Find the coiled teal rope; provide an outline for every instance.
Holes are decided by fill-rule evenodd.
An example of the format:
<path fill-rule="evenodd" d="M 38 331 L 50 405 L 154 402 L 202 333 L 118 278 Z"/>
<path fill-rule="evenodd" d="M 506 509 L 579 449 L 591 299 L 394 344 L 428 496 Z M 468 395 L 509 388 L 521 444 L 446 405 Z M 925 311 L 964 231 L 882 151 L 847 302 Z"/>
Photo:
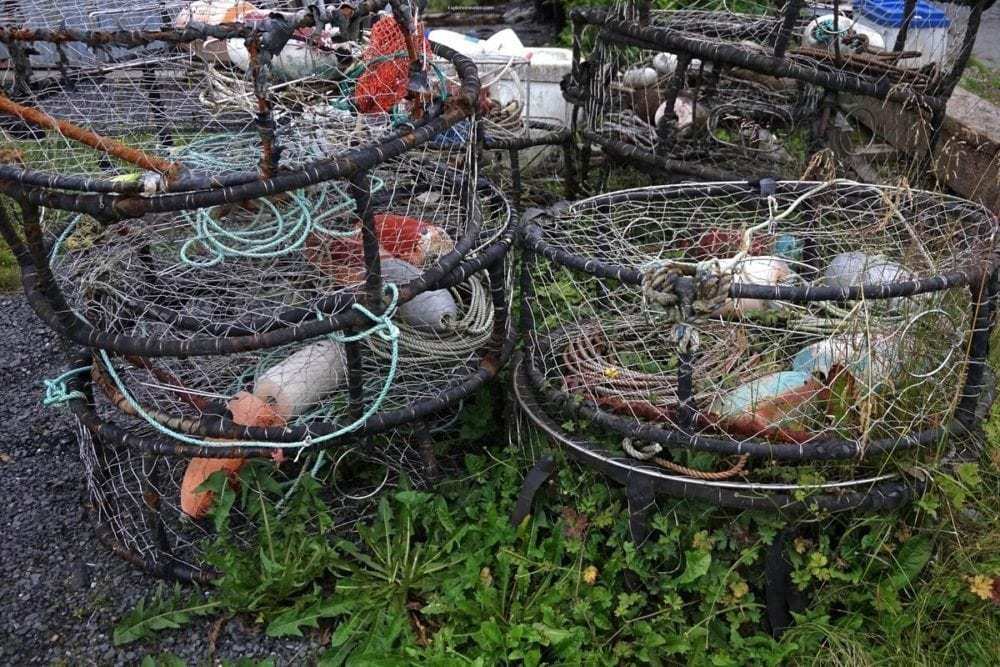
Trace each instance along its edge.
<path fill-rule="evenodd" d="M 348 236 L 355 233 L 354 229 L 339 231 L 326 227 L 321 223 L 351 208 L 355 201 L 337 184 L 325 184 L 320 190 L 318 200 L 313 202 L 301 191 L 289 193 L 290 205 L 288 209 L 280 208 L 268 199 L 259 200 L 260 208 L 248 222 L 238 226 L 231 223 L 232 214 L 217 219 L 213 214 L 214 209 L 199 209 L 193 212 L 182 212 L 182 218 L 192 225 L 196 234 L 182 244 L 179 258 L 184 264 L 200 268 L 215 266 L 230 258 L 251 259 L 266 259 L 280 257 L 301 250 L 310 234 L 315 230 L 331 236 Z M 336 197 L 330 198 L 331 192 L 336 193 Z"/>
<path fill-rule="evenodd" d="M 239 213 L 235 212 L 222 216 L 217 215 L 219 207 L 181 212 L 181 218 L 194 228 L 194 236 L 183 243 L 180 250 L 181 263 L 198 268 L 209 268 L 230 259 L 267 259 L 280 257 L 301 250 L 308 236 L 315 231 L 331 236 L 349 236 L 355 230 L 336 230 L 323 224 L 353 207 L 355 201 L 340 182 L 329 182 L 308 191 L 302 190 L 291 192 L 280 206 L 268 199 L 258 199 L 260 207 L 248 220 L 238 221 Z M 194 139 L 176 151 L 186 164 L 196 169 L 215 173 L 245 169 L 253 163 L 257 149 L 256 135 L 210 135 Z M 384 187 L 382 179 L 371 177 L 371 190 L 374 194 Z"/>

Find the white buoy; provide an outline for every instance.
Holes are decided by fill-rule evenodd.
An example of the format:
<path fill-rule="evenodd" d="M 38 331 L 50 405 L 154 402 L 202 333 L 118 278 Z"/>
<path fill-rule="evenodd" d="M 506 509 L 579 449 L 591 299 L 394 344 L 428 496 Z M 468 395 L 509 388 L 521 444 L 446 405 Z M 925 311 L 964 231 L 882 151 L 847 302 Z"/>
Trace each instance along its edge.
<path fill-rule="evenodd" d="M 867 38 L 867 46 L 874 50 L 885 50 L 885 44 L 881 34 L 841 14 L 835 23 L 835 16 L 831 13 L 814 18 L 804 29 L 802 41 L 805 46 L 815 48 L 832 49 L 836 38 L 840 38 L 842 47 L 855 52 L 861 52 L 860 44 L 853 46 L 856 42 L 848 41 L 851 37 L 862 36 Z"/>
<path fill-rule="evenodd" d="M 424 291 L 411 300 L 399 306 L 399 316 L 411 326 L 419 330 L 442 334 L 450 332 L 452 324 L 458 319 L 458 307 L 451 293 L 445 289 Z M 387 258 L 382 260 L 382 276 L 385 281 L 405 285 L 421 275 L 421 271 L 411 264 L 396 258 Z"/>
<path fill-rule="evenodd" d="M 191 23 L 197 23 L 209 25 L 217 25 L 225 23 L 241 23 L 247 17 L 259 11 L 253 4 L 239 0 L 198 0 L 183 7 L 174 18 L 173 27 L 183 29 Z M 190 48 L 200 57 L 209 61 L 214 61 L 229 64 L 227 41 L 209 37 L 202 40 L 196 40 L 190 44 Z"/>
<path fill-rule="evenodd" d="M 862 334 L 849 334 L 832 336 L 803 348 L 793 357 L 792 364 L 793 370 L 825 377 L 836 367 L 846 368 L 858 381 L 866 382 L 869 375 L 880 382 L 889 378 L 900 370 L 901 361 L 899 356 L 897 342 L 887 334 L 877 333 L 870 338 Z"/>
<path fill-rule="evenodd" d="M 306 42 L 290 40 L 271 61 L 270 70 L 274 78 L 281 81 L 291 81 L 312 76 L 326 76 L 338 73 L 340 65 L 336 52 L 319 49 Z M 225 40 L 229 62 L 244 71 L 250 71 L 250 57 L 242 39 L 236 39 Z"/>
<path fill-rule="evenodd" d="M 674 111 L 677 118 L 677 129 L 681 130 L 691 126 L 694 120 L 694 104 L 692 100 L 685 96 L 678 95 L 674 104 Z M 655 114 L 654 123 L 657 127 L 666 110 L 666 101 L 660 105 Z"/>
<path fill-rule="evenodd" d="M 666 76 L 670 75 L 675 71 L 677 59 L 675 54 L 666 52 L 662 52 L 654 56 L 652 64 L 656 72 L 661 76 Z"/>
<path fill-rule="evenodd" d="M 865 285 L 882 285 L 913 280 L 916 276 L 901 265 L 881 255 L 871 255 L 856 251 L 841 253 L 835 256 L 827 267 L 824 276 L 827 285 L 843 288 Z M 897 307 L 901 301 L 899 297 L 886 300 L 890 307 Z"/>
<path fill-rule="evenodd" d="M 261 374 L 255 381 L 253 393 L 256 397 L 272 404 L 277 413 L 287 420 L 305 413 L 310 407 L 322 401 L 325 396 L 345 382 L 347 377 L 346 356 L 342 343 L 330 340 L 324 340 L 306 346 Z"/>
<path fill-rule="evenodd" d="M 734 271 L 732 281 L 736 284 L 777 285 L 787 284 L 793 280 L 796 275 L 785 261 L 777 257 L 763 256 L 759 257 L 750 257 L 740 262 Z M 778 308 L 780 302 L 766 299 L 728 299 L 722 313 L 727 313 L 774 309 Z"/>
<path fill-rule="evenodd" d="M 658 79 L 658 75 L 657 71 L 651 67 L 643 67 L 626 70 L 622 77 L 622 82 L 628 87 L 635 89 L 647 88 L 656 85 Z"/>

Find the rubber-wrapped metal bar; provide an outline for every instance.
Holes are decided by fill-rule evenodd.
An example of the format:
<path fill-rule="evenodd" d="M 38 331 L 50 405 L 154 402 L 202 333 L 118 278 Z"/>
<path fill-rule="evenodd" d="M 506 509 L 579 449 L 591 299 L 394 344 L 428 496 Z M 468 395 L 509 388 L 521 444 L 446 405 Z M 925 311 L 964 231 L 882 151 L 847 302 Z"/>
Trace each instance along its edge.
<path fill-rule="evenodd" d="M 116 538 L 112 530 L 101 522 L 99 515 L 94 509 L 88 508 L 88 512 L 94 525 L 95 531 L 102 544 L 114 554 L 145 572 L 157 578 L 175 580 L 186 583 L 208 584 L 220 576 L 219 572 L 208 568 L 200 569 L 178 560 L 168 557 L 160 561 L 148 557 L 144 557 L 120 543 Z"/>
<path fill-rule="evenodd" d="M 599 145 L 612 156 L 645 168 L 652 168 L 666 173 L 686 175 L 707 181 L 733 180 L 737 175 L 719 169 L 684 160 L 677 160 L 655 155 L 636 146 L 607 137 L 588 129 L 582 129 L 581 134 L 588 142 Z"/>
<path fill-rule="evenodd" d="M 775 40 L 773 51 L 773 56 L 779 59 L 783 59 L 797 22 L 799 13 L 804 4 L 804 0 L 787 0 L 782 7 L 782 22 Z"/>
<path fill-rule="evenodd" d="M 777 491 L 765 492 L 757 489 L 760 485 L 732 483 L 720 484 L 684 478 L 604 450 L 602 446 L 563 431 L 556 420 L 552 419 L 534 394 L 526 370 L 526 363 L 523 357 L 514 370 L 514 393 L 519 404 L 533 422 L 561 445 L 574 458 L 623 485 L 627 485 L 640 476 L 652 484 L 656 492 L 677 498 L 702 500 L 724 507 L 739 509 L 763 509 L 794 513 L 819 511 L 826 512 L 851 510 L 862 511 L 885 511 L 905 505 L 923 493 L 927 483 L 920 480 L 906 482 L 891 480 L 874 482 L 864 491 L 854 491 L 849 487 L 833 487 L 832 492 L 818 493 L 802 498 L 799 494 Z"/>
<path fill-rule="evenodd" d="M 522 186 L 520 160 L 518 150 L 511 148 L 507 150 L 511 177 L 511 197 L 513 208 L 518 214 L 522 213 Z"/>
<path fill-rule="evenodd" d="M 989 271 L 997 267 L 991 264 L 987 267 L 972 266 L 967 269 L 951 271 L 936 276 L 879 284 L 868 284 L 846 287 L 821 285 L 787 286 L 734 283 L 730 286 L 729 297 L 736 299 L 743 298 L 784 301 L 799 303 L 814 301 L 838 302 L 905 297 L 968 286 L 978 283 L 984 270 Z M 536 224 L 527 224 L 522 237 L 529 248 L 559 264 L 601 278 L 610 278 L 626 284 L 641 285 L 643 280 L 642 271 L 636 268 L 603 262 L 598 259 L 576 255 L 547 243 L 543 238 L 542 229 Z"/>
<path fill-rule="evenodd" d="M 269 178 L 278 171 L 279 149 L 275 144 L 276 128 L 272 111 L 272 102 L 269 90 L 269 77 L 272 52 L 263 46 L 262 33 L 256 33 L 245 41 L 245 47 L 248 53 L 253 92 L 256 102 L 255 126 L 260 140 L 261 152 L 258 168 L 262 179 Z"/>
<path fill-rule="evenodd" d="M 960 401 L 955 412 L 955 418 L 971 430 L 976 424 L 976 407 L 984 389 L 983 380 L 989 354 L 992 314 L 992 310 L 997 292 L 997 272 L 984 275 L 978 284 L 970 284 L 969 288 L 972 299 L 971 310 L 971 319 L 973 323 L 968 346 L 968 359 L 966 363 L 966 375 Z"/>
<path fill-rule="evenodd" d="M 914 17 L 917 0 L 904 0 L 903 9 L 903 21 L 898 30 L 895 42 L 892 48 L 893 52 L 899 52 L 903 51 L 910 26 Z"/>
<path fill-rule="evenodd" d="M 19 266 L 23 269 L 31 265 L 32 261 L 30 252 L 18 234 L 14 223 L 11 219 L 4 201 L 0 200 L 0 235 L 14 256 Z"/>
<path fill-rule="evenodd" d="M 656 157 L 665 157 L 673 146 L 675 142 L 678 119 L 675 109 L 675 104 L 678 94 L 684 86 L 687 75 L 687 71 L 692 59 L 689 53 L 679 51 L 676 55 L 675 69 L 665 89 L 663 98 L 664 112 L 660 119 L 656 124 Z"/>
<path fill-rule="evenodd" d="M 64 327 L 72 326 L 75 318 L 63 294 L 57 285 L 48 262 L 49 253 L 44 241 L 44 235 L 40 222 L 40 211 L 35 205 L 20 200 L 22 227 L 27 248 L 31 257 L 31 267 L 22 267 L 22 276 L 33 276 L 40 293 L 44 294 L 47 301 L 51 305 L 53 314 Z"/>
<path fill-rule="evenodd" d="M 564 196 L 569 201 L 575 200 L 577 197 L 579 185 L 576 160 L 577 150 L 576 142 L 572 133 L 568 132 L 562 145 L 564 176 Z"/>
<path fill-rule="evenodd" d="M 967 19 L 962 43 L 951 70 L 946 76 L 941 78 L 934 87 L 933 92 L 947 100 L 963 75 L 972 53 L 979 30 L 983 12 L 988 4 L 992 5 L 992 0 L 978 0 L 972 7 Z"/>
<path fill-rule="evenodd" d="M 736 455 L 747 454 L 755 458 L 789 461 L 839 460 L 880 456 L 897 451 L 930 445 L 939 442 L 947 436 L 964 434 L 967 429 L 956 420 L 950 421 L 947 426 L 924 430 L 917 433 L 871 441 L 864 443 L 852 440 L 819 440 L 802 444 L 772 442 L 752 439 L 738 440 L 731 438 L 703 436 L 666 428 L 607 412 L 591 401 L 573 393 L 554 388 L 534 365 L 526 364 L 525 369 L 536 391 L 545 398 L 547 405 L 572 418 L 582 418 L 621 435 L 658 444 L 721 455 Z M 544 355 L 551 338 L 539 336 L 537 355 Z"/>
<path fill-rule="evenodd" d="M 521 296 L 520 303 L 521 309 L 519 321 L 520 336 L 525 342 L 524 348 L 530 351 L 536 348 L 533 342 L 535 331 L 534 311 L 536 296 L 532 274 L 535 264 L 535 254 L 528 248 L 519 242 L 520 249 L 520 263 L 519 280 Z"/>
<path fill-rule="evenodd" d="M 524 136 L 508 137 L 498 137 L 484 132 L 484 148 L 491 150 L 522 150 L 528 148 L 540 146 L 554 146 L 561 145 L 572 135 L 569 129 L 556 123 L 550 123 L 534 119 L 528 119 L 526 126 L 529 131 Z M 545 134 L 532 134 L 530 130 L 537 130 Z"/>
<path fill-rule="evenodd" d="M 645 27 L 608 18 L 606 11 L 598 9 L 578 10 L 588 23 L 601 27 L 601 38 L 624 45 L 660 51 L 685 52 L 704 60 L 738 66 L 771 76 L 793 78 L 823 87 L 884 100 L 888 99 L 896 102 L 921 104 L 930 108 L 943 107 L 947 100 L 919 91 L 914 85 L 902 85 L 888 77 L 874 78 L 851 72 L 807 67 L 789 59 L 756 53 L 731 44 L 695 38 L 668 28 Z"/>

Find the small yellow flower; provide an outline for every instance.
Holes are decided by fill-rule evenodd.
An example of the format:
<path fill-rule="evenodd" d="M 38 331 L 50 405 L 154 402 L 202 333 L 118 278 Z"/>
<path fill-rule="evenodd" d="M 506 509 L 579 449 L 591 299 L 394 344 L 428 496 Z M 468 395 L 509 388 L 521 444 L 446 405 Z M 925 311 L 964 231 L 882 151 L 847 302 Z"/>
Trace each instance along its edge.
<path fill-rule="evenodd" d="M 612 380 L 617 379 L 620 375 L 620 370 L 614 367 L 606 367 L 603 371 L 603 375 L 608 379 Z"/>
<path fill-rule="evenodd" d="M 802 537 L 796 537 L 794 541 L 794 548 L 797 554 L 804 554 L 808 550 L 811 545 L 810 540 Z"/>
<path fill-rule="evenodd" d="M 592 586 L 596 583 L 598 575 L 598 569 L 594 565 L 590 565 L 583 570 L 582 574 L 582 578 L 585 583 Z"/>
<path fill-rule="evenodd" d="M 480 572 L 480 579 L 483 585 L 487 587 L 491 586 L 493 582 L 493 578 L 489 567 L 483 567 Z"/>
<path fill-rule="evenodd" d="M 738 600 L 745 596 L 749 591 L 749 587 L 747 583 L 741 579 L 734 582 L 730 583 L 730 589 L 734 599 Z"/>
<path fill-rule="evenodd" d="M 969 583 L 969 589 L 971 593 L 984 600 L 989 600 L 992 594 L 993 578 L 985 575 L 976 575 L 966 578 Z"/>
<path fill-rule="evenodd" d="M 708 535 L 707 531 L 699 531 L 693 536 L 692 543 L 693 547 L 700 550 L 709 551 L 713 548 L 713 539 Z"/>

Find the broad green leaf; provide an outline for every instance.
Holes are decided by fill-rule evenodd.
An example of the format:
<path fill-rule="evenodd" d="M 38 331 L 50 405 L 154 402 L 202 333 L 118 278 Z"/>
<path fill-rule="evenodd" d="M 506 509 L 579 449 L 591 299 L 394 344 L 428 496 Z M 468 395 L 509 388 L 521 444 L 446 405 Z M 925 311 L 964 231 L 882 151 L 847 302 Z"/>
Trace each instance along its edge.
<path fill-rule="evenodd" d="M 705 575 L 708 571 L 712 561 L 712 556 L 710 552 L 699 550 L 688 550 L 685 554 L 685 569 L 676 581 L 676 584 L 683 585 L 691 583 Z"/>
<path fill-rule="evenodd" d="M 926 565 L 932 556 L 933 548 L 930 539 L 924 536 L 917 536 L 910 539 L 903 544 L 898 551 L 895 560 L 896 571 L 890 577 L 891 583 L 897 590 L 907 586 L 916 578 Z"/>
<path fill-rule="evenodd" d="M 305 609 L 290 609 L 274 618 L 267 626 L 266 634 L 271 637 L 294 636 L 299 637 L 303 636 L 301 630 L 305 627 L 317 628 L 320 618 L 331 618 L 350 611 L 352 604 L 345 602 L 332 603 L 320 601 Z"/>

